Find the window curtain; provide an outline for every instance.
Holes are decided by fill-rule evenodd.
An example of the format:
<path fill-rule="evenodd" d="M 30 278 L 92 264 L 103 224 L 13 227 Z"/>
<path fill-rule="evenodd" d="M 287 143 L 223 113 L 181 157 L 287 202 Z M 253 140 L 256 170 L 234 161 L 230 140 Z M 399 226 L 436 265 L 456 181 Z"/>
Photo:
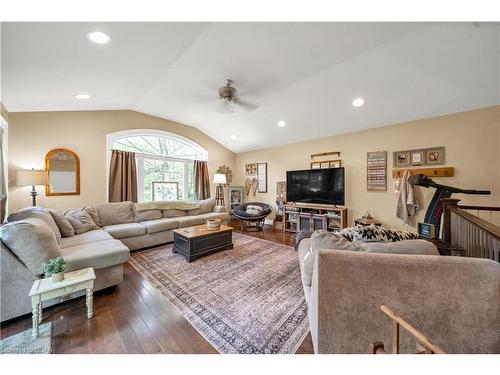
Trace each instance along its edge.
<path fill-rule="evenodd" d="M 210 183 L 208 169 L 208 162 L 206 161 L 194 160 L 194 185 L 195 195 L 197 200 L 201 200 L 210 198 Z"/>
<path fill-rule="evenodd" d="M 137 183 L 137 171 L 136 166 L 135 153 L 126 151 L 112 150 L 110 166 L 109 185 L 109 197 L 108 195 L 109 202 L 117 202 L 128 201 L 137 202 L 138 200 Z"/>

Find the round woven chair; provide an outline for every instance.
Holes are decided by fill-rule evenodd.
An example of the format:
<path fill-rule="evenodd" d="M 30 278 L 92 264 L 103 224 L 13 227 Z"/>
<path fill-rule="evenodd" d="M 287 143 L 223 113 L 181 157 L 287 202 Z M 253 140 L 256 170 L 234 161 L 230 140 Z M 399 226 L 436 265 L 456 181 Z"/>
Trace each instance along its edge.
<path fill-rule="evenodd" d="M 254 202 L 248 202 L 250 203 L 245 203 L 238 206 L 234 209 L 234 214 L 236 218 L 240 220 L 242 230 L 247 231 L 262 231 L 265 219 L 272 211 L 272 207 L 266 203 Z M 262 211 L 257 215 L 251 215 L 246 212 L 249 205 L 258 206 L 262 208 Z"/>

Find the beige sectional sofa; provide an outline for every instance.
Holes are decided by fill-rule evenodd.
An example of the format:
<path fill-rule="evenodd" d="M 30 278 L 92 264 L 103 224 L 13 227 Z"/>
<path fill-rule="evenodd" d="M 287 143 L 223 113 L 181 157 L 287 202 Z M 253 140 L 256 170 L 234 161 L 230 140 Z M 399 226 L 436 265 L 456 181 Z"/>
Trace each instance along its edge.
<path fill-rule="evenodd" d="M 200 208 L 189 210 L 159 210 L 137 211 L 133 202 L 111 203 L 101 204 L 91 207 L 98 229 L 92 230 L 69 237 L 63 237 L 48 211 L 39 207 L 25 209 L 11 215 L 2 227 L 1 250 L 0 260 L 1 264 L 0 317 L 2 322 L 30 312 L 31 308 L 28 293 L 35 279 L 41 277 L 39 253 L 50 250 L 51 256 L 60 255 L 67 259 L 67 271 L 93 266 L 96 272 L 95 291 L 119 284 L 123 279 L 123 264 L 128 260 L 130 251 L 171 242 L 173 238 L 172 229 L 202 224 L 208 219 L 218 218 L 228 223 L 229 216 L 224 207 L 215 206 L 215 200 L 201 201 Z"/>
<path fill-rule="evenodd" d="M 448 353 L 500 353 L 500 264 L 491 260 L 472 258 L 431 255 L 419 255 L 415 248 L 421 245 L 414 241 L 400 241 L 396 246 L 373 244 L 368 246 L 368 251 L 350 251 L 330 249 L 315 249 L 314 263 L 312 269 L 312 281 L 310 286 L 304 285 L 313 345 L 315 353 L 369 353 L 370 344 L 380 340 L 391 350 L 392 321 L 380 310 L 380 305 L 386 305 L 420 331 Z M 311 246 L 311 238 L 302 239 L 298 247 L 299 264 L 304 277 L 304 259 Z M 402 353 L 416 353 L 415 341 L 402 329 L 401 338 Z M 387 251 L 383 246 L 391 248 Z M 409 244 L 405 250 L 405 243 Z"/>

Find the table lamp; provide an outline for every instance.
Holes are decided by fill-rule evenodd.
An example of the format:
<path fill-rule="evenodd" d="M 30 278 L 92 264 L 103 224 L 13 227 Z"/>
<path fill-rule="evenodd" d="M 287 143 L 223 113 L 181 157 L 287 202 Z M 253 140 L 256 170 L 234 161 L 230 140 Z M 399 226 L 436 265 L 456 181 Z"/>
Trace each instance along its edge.
<path fill-rule="evenodd" d="M 16 173 L 16 185 L 21 186 L 32 186 L 32 190 L 30 194 L 32 198 L 32 202 L 33 206 L 36 206 L 36 197 L 38 194 L 36 190 L 35 191 L 35 186 L 45 186 L 49 184 L 48 175 L 48 171 L 44 170 L 37 170 L 31 169 L 33 170 L 18 170 Z"/>
<path fill-rule="evenodd" d="M 226 175 L 224 174 L 216 174 L 214 175 L 213 184 L 217 184 L 216 193 L 216 204 L 222 206 L 224 206 L 224 193 L 223 186 L 227 184 Z"/>

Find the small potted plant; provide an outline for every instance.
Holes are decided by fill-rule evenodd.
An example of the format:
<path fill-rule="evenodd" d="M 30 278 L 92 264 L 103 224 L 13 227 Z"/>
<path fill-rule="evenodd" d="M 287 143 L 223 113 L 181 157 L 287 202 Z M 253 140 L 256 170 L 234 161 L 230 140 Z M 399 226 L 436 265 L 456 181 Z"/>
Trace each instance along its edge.
<path fill-rule="evenodd" d="M 45 277 L 51 276 L 54 282 L 61 282 L 64 278 L 64 271 L 66 267 L 66 261 L 67 260 L 60 256 L 55 258 L 50 259 L 47 263 L 43 263 L 42 266 Z"/>

